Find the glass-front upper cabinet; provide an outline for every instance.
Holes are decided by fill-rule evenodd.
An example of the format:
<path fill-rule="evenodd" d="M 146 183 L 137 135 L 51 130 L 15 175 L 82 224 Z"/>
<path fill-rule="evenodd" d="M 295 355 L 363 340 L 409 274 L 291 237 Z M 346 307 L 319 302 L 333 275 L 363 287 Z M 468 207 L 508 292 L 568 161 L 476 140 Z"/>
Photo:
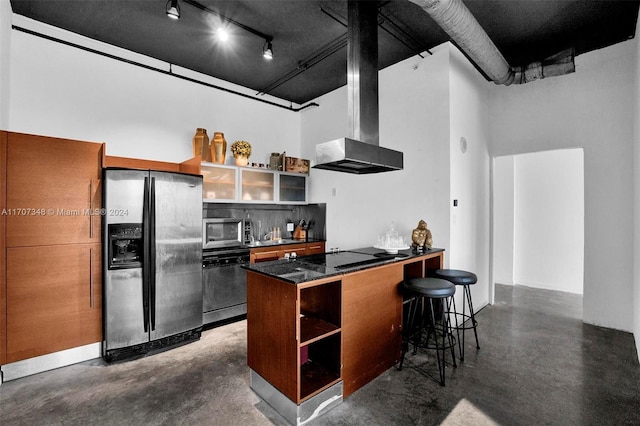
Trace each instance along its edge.
<path fill-rule="evenodd" d="M 201 173 L 203 177 L 203 202 L 230 202 L 304 204 L 308 203 L 307 186 L 308 175 L 299 173 L 283 172 L 273 170 L 231 166 L 205 162 L 201 162 Z"/>
<path fill-rule="evenodd" d="M 220 165 L 215 165 L 211 163 L 201 163 L 201 171 L 203 178 L 203 195 L 204 201 L 217 202 L 232 202 L 236 201 L 238 197 L 237 190 L 237 183 L 238 169 L 235 167 L 231 167 Z"/>
<path fill-rule="evenodd" d="M 299 203 L 303 204 L 307 203 L 307 190 L 306 186 L 307 182 L 306 175 L 281 173 L 279 176 L 279 186 L 278 193 L 279 197 L 278 202 L 294 203 Z"/>
<path fill-rule="evenodd" d="M 274 172 L 265 170 L 254 170 L 242 168 L 240 171 L 240 193 L 242 202 L 259 202 L 264 203 L 275 202 L 275 187 L 276 181 Z"/>

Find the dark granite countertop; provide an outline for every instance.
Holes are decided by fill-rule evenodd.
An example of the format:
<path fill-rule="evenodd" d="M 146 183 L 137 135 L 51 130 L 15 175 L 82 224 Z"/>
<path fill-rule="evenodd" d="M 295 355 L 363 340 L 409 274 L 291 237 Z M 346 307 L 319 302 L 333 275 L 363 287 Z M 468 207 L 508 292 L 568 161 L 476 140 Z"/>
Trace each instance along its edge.
<path fill-rule="evenodd" d="M 244 265 L 245 269 L 267 275 L 294 284 L 298 284 L 332 276 L 346 274 L 387 264 L 411 259 L 430 254 L 444 251 L 444 249 L 434 248 L 418 253 L 411 249 L 400 250 L 397 255 L 387 254 L 382 250 L 370 247 L 347 250 L 336 253 L 330 253 L 302 256 L 297 258 L 255 263 Z M 347 261 L 346 265 L 340 264 Z"/>
<path fill-rule="evenodd" d="M 320 239 L 308 239 L 304 240 L 300 239 L 281 239 L 279 240 L 271 240 L 255 242 L 243 245 L 248 248 L 258 248 L 278 246 L 297 244 L 301 244 L 319 242 L 323 242 L 326 240 Z"/>

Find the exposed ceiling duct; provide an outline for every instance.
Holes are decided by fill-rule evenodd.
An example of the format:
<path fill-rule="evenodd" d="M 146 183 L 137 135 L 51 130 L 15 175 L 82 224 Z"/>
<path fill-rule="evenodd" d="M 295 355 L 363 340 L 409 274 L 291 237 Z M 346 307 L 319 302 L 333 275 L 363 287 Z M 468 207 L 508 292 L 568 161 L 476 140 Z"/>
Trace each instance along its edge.
<path fill-rule="evenodd" d="M 348 0 L 347 58 L 348 130 L 350 136 L 316 145 L 315 168 L 358 174 L 369 174 L 403 169 L 403 153 L 379 146 L 378 69 L 378 47 L 377 38 L 378 24 L 377 20 L 378 10 L 377 2 Z"/>
<path fill-rule="evenodd" d="M 533 63 L 522 67 L 511 67 L 473 15 L 461 0 L 410 0 L 426 11 L 429 15 L 485 74 L 489 78 L 497 84 L 509 85 L 513 83 L 519 84 L 537 80 L 545 77 L 562 75 L 575 71 L 574 56 L 574 49 L 568 49 L 542 61 Z"/>

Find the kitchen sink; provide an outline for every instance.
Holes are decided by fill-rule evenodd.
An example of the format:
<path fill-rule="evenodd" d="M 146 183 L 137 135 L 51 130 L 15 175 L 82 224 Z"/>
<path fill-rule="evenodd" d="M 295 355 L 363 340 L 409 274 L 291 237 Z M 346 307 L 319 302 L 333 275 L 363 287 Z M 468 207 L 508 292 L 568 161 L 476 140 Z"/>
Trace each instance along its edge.
<path fill-rule="evenodd" d="M 250 247 L 264 247 L 281 245 L 286 244 L 302 243 L 303 241 L 296 240 L 290 239 L 283 239 L 279 240 L 256 241 L 248 244 L 247 246 Z"/>

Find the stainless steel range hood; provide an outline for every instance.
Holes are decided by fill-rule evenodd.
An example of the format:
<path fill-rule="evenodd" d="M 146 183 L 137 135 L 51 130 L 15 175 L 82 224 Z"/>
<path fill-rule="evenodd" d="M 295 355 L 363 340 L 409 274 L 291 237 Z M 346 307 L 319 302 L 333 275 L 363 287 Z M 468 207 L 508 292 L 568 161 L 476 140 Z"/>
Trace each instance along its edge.
<path fill-rule="evenodd" d="M 403 169 L 403 153 L 379 146 L 378 71 L 377 67 L 378 57 L 377 34 L 378 29 L 377 18 L 377 2 L 348 0 L 348 8 L 347 83 L 349 136 L 317 145 L 316 149 L 315 168 L 358 174 L 369 174 Z"/>

